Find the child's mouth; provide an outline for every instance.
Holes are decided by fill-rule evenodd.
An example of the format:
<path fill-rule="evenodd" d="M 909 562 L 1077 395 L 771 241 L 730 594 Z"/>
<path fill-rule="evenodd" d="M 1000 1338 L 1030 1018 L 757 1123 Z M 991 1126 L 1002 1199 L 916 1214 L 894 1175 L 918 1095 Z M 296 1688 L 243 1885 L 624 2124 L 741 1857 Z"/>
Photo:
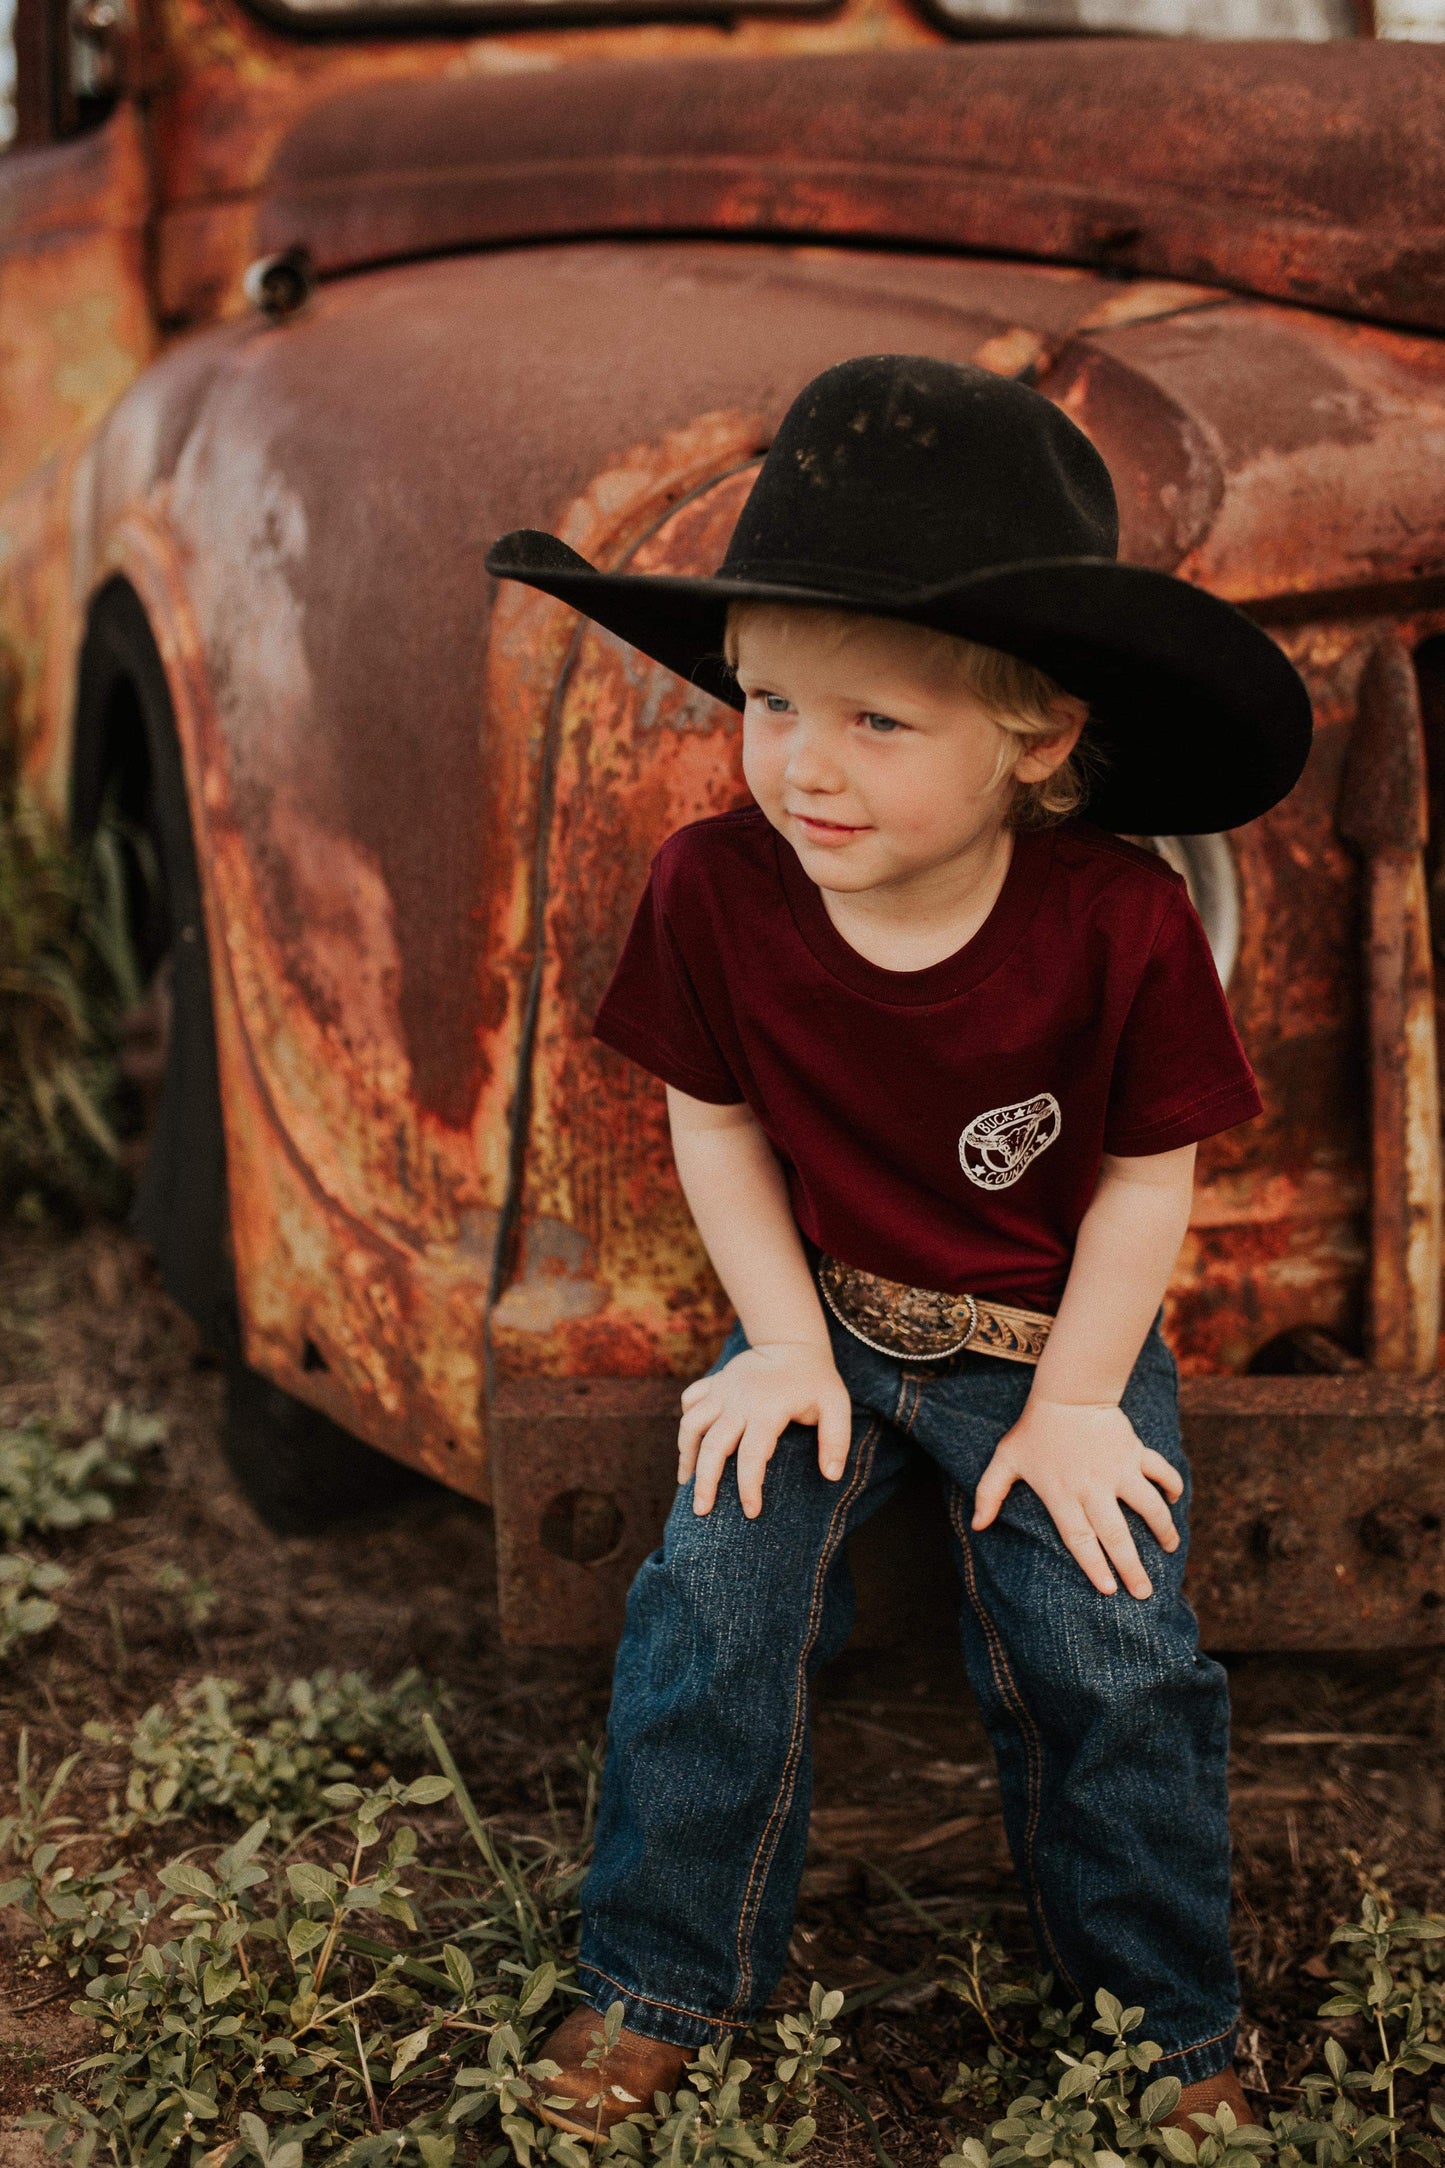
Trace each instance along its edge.
<path fill-rule="evenodd" d="M 795 813 L 792 817 L 812 840 L 832 844 L 842 844 L 867 831 L 863 825 L 851 825 L 823 820 L 811 816 Z"/>

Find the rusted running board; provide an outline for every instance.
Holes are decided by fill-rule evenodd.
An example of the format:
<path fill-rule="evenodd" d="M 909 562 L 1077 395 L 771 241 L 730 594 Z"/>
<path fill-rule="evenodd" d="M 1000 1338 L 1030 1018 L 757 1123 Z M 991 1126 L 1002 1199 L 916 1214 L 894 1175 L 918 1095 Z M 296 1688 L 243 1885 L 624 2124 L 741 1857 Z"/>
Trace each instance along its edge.
<path fill-rule="evenodd" d="M 1195 1485 L 1190 1589 L 1207 1647 L 1226 1650 L 1416 1646 L 1445 1642 L 1445 1380 L 1360 1371 L 1346 1376 L 1189 1379 L 1180 1392 Z M 657 1539 L 673 1490 L 677 1379 L 510 1380 L 498 1388 L 491 1417 L 503 1632 L 516 1645 L 599 1645 L 616 1640 L 629 1579 Z M 866 1528 L 854 1545 L 861 1637 L 877 1643 L 914 1631 L 949 1632 L 941 1566 L 943 1521 L 931 1488 L 917 1484 Z"/>

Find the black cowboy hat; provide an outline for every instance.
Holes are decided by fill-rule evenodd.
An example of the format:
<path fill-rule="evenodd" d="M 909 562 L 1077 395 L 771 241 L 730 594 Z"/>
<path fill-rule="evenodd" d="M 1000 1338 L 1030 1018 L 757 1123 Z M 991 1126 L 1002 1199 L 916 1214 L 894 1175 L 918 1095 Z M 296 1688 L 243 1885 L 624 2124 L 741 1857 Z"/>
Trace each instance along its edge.
<path fill-rule="evenodd" d="M 1311 707 L 1302 680 L 1270 637 L 1234 606 L 1163 572 L 1117 562 L 1118 510 L 1106 464 L 1083 433 L 1052 402 L 1017 381 L 926 357 L 877 356 L 841 362 L 808 384 L 789 408 L 747 499 L 717 576 L 697 578 L 600 572 L 555 536 L 525 529 L 502 537 L 487 556 L 488 570 L 556 596 L 678 674 L 740 709 L 744 700 L 722 654 L 728 605 L 741 599 L 836 607 L 937 627 L 1030 661 L 1091 707 L 1090 738 L 1102 755 L 1085 810 L 1100 825 L 1131 834 L 1215 832 L 1240 826 L 1279 802 L 1300 776 L 1311 744 Z"/>

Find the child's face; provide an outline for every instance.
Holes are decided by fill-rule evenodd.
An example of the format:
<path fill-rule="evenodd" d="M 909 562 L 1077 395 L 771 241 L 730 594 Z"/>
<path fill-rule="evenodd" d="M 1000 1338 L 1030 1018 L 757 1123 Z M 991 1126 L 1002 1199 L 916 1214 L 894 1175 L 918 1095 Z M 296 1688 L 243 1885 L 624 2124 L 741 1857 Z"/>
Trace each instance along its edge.
<path fill-rule="evenodd" d="M 1066 758 L 1082 729 L 1082 708 L 1053 738 L 1026 740 L 1022 756 L 961 679 L 945 647 L 907 625 L 865 616 L 822 621 L 803 608 L 747 612 L 738 628 L 737 675 L 745 696 L 743 763 L 747 784 L 766 817 L 795 848 L 806 874 L 824 889 L 856 892 L 909 883 L 946 867 L 994 838 L 1004 826 L 1015 783 L 1041 780 Z"/>

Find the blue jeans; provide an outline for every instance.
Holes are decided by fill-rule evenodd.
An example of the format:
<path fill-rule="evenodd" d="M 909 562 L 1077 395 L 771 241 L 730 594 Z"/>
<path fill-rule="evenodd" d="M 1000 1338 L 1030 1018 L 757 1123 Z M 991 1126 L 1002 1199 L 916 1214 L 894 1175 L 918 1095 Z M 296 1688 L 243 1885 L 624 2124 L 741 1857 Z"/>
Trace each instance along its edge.
<path fill-rule="evenodd" d="M 819 1475 L 815 1430 L 790 1425 L 768 1470 L 760 1519 L 743 1518 L 731 1463 L 710 1516 L 693 1515 L 690 1484 L 681 1487 L 660 1548 L 638 1571 L 617 1661 L 594 1863 L 583 1889 L 582 1984 L 599 2010 L 620 1999 L 629 2028 L 679 2045 L 700 2046 L 752 2021 L 782 1974 L 805 1855 L 810 1811 L 809 1676 L 845 1647 L 854 1609 L 844 1542 L 896 1489 L 910 1457 L 921 1448 L 941 1474 L 962 1594 L 961 1633 L 970 1678 L 998 1760 L 1002 1814 L 1040 1949 L 1064 1993 L 1091 2007 L 1100 1986 L 1146 2010 L 1144 2034 L 1165 2048 L 1164 2067 L 1187 2084 L 1227 2068 L 1234 2048 L 1238 1989 L 1229 1947 L 1228 1700 L 1223 1670 L 1199 1651 L 1195 1621 L 1181 1591 L 1187 1543 L 1167 1555 L 1132 1512 L 1128 1519 L 1155 1592 L 1147 1601 L 1095 1592 L 1029 1487 L 1017 1483 L 996 1523 L 980 1535 L 969 1530 L 974 1491 L 998 1441 L 1022 1412 L 1033 1370 L 986 1355 L 963 1356 L 946 1375 L 875 1353 L 830 1320 L 836 1361 L 854 1403 L 852 1450 L 841 1482 Z M 1175 1361 L 1155 1326 L 1142 1350 L 1121 1404 L 1138 1435 L 1186 1477 L 1174 1522 L 1185 1537 L 1188 1474 L 1179 1439 Z M 735 1330 L 718 1366 L 747 1344 Z"/>

